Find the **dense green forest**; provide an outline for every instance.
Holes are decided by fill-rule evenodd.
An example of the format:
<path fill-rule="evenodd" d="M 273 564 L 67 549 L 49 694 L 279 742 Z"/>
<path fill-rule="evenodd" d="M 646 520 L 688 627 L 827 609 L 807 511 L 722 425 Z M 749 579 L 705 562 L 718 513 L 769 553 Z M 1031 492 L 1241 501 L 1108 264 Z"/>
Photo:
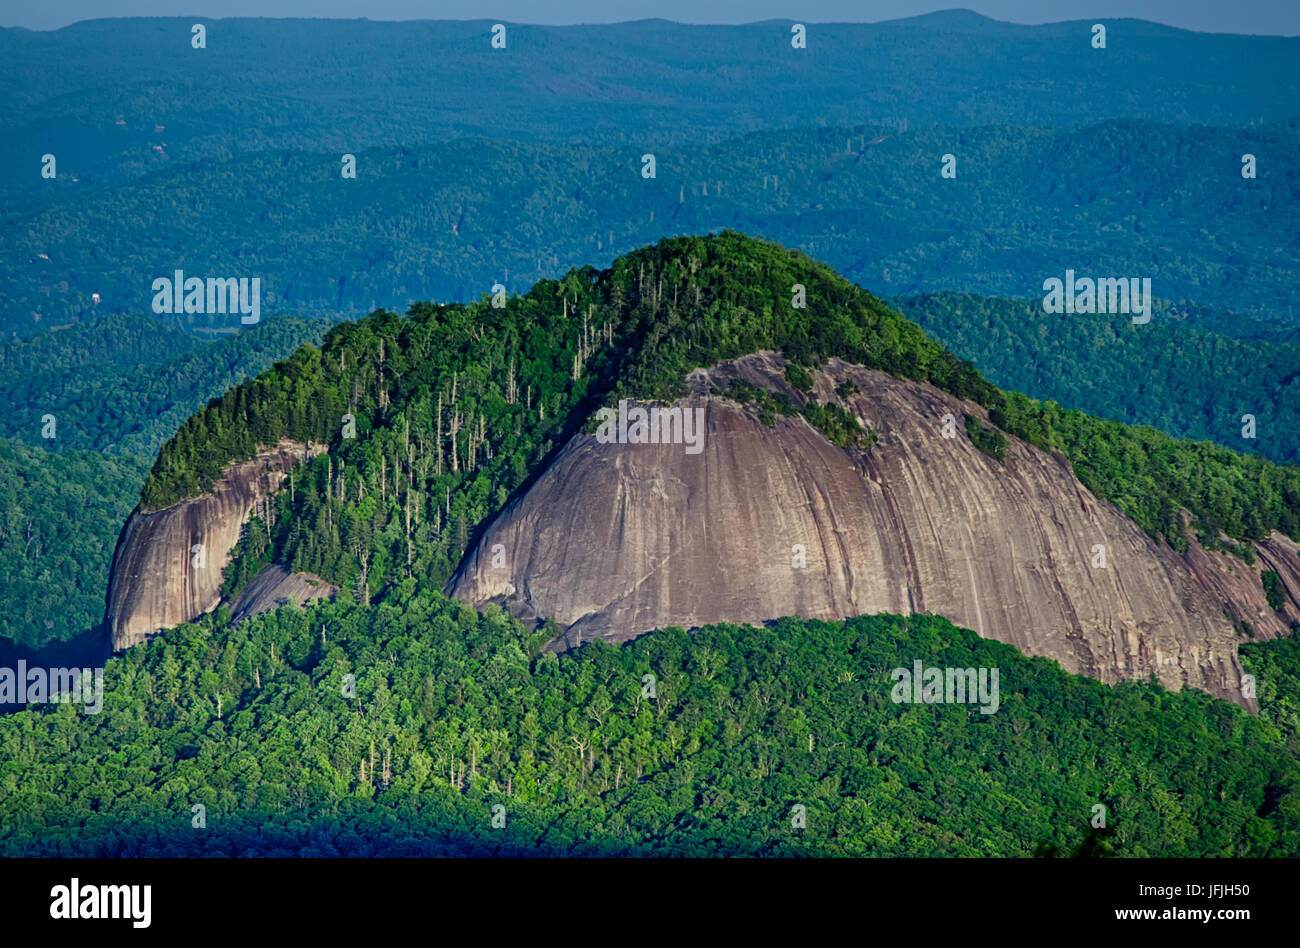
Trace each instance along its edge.
<path fill-rule="evenodd" d="M 1245 668 L 1256 677 L 1257 698 L 1262 716 L 1277 726 L 1289 745 L 1293 756 L 1300 755 L 1300 636 L 1293 634 L 1291 638 L 1267 643 L 1248 643 L 1239 647 L 1239 655 Z"/>
<path fill-rule="evenodd" d="M 1083 275 L 1151 278 L 1155 297 L 1225 307 L 1263 319 L 1300 321 L 1300 306 L 1292 291 L 1300 274 L 1300 178 L 1262 156 L 1257 180 L 1241 179 L 1239 154 L 1282 155 L 1300 152 L 1300 120 L 1250 128 L 1180 127 L 1124 121 L 1072 130 L 1006 126 L 908 131 L 876 125 L 760 132 L 707 145 L 654 146 L 656 177 L 641 177 L 643 147 L 463 139 L 417 147 L 357 150 L 357 179 L 341 179 L 338 155 L 319 152 L 252 152 L 217 161 L 170 166 L 125 188 L 57 196 L 0 210 L 0 234 L 13 233 L 13 252 L 0 258 L 0 283 L 10 288 L 5 328 L 27 331 L 84 319 L 94 310 L 148 311 L 152 280 L 182 266 L 189 275 L 260 277 L 263 309 L 336 320 L 429 299 L 469 302 L 500 282 L 516 293 L 584 262 L 608 267 L 616 255 L 670 236 L 732 228 L 802 250 L 877 293 L 955 290 L 1041 300 L 1043 280 L 1073 268 Z M 941 156 L 958 156 L 957 178 L 940 178 Z M 1192 220 L 1213 220 L 1213 235 L 1188 232 Z"/>
<path fill-rule="evenodd" d="M 210 488 L 228 462 L 282 437 L 331 444 L 331 451 L 296 473 L 292 492 L 279 494 L 268 515 L 269 557 L 351 588 L 363 599 L 408 576 L 447 580 L 475 531 L 599 406 L 626 397 L 669 399 L 686 394 L 685 376 L 694 368 L 759 350 L 780 349 L 792 363 L 814 367 L 832 356 L 925 382 L 984 405 L 1000 431 L 1066 454 L 1083 483 L 1179 550 L 1187 546 L 1178 511 L 1191 510 L 1196 532 L 1260 539 L 1274 528 L 1300 538 L 1300 470 L 1202 442 L 1181 442 L 1150 428 L 1125 426 L 1000 390 L 869 294 L 797 252 L 728 231 L 720 236 L 670 239 L 619 259 L 609 271 L 575 270 L 494 308 L 486 298 L 466 306 L 417 304 L 406 318 L 385 312 L 332 330 L 321 349 L 305 347 L 275 369 L 226 393 L 186 423 L 160 453 L 141 496 L 146 508 L 157 509 Z M 791 308 L 791 287 L 806 285 L 807 309 Z M 344 437 L 344 415 L 354 415 L 356 437 Z"/>
<path fill-rule="evenodd" d="M 998 855 L 1255 856 L 1300 854 L 1300 776 L 1293 706 L 1275 719 L 1266 681 L 1294 684 L 1300 665 L 1291 641 L 1250 648 L 1261 664 L 1261 717 L 1192 689 L 1172 695 L 1154 683 L 1108 687 L 929 616 L 880 616 L 833 623 L 787 618 L 760 628 L 727 625 L 655 632 L 616 649 L 598 642 L 561 656 L 536 652 L 542 638 L 493 608 L 481 615 L 410 578 L 369 609 L 343 598 L 304 611 L 291 607 L 230 627 L 224 610 L 133 649 L 107 666 L 103 712 L 86 715 L 74 705 L 49 706 L 0 717 L 0 855 L 171 855 L 566 854 L 956 856 Z M 999 669 L 999 709 L 987 715 L 968 705 L 893 703 L 891 670 L 919 660 L 927 666 Z M 805 827 L 794 827 L 795 807 L 804 807 Z M 1091 827 L 1101 805 L 1106 828 Z"/>
<path fill-rule="evenodd" d="M 1291 117 L 1300 89 L 1293 65 L 1300 42 L 1293 38 L 1197 34 L 1137 20 L 1111 21 L 1111 47 L 1099 56 L 1085 22 L 1021 27 L 956 10 L 889 23 L 810 25 L 806 49 L 793 49 L 789 22 L 775 21 L 737 26 L 686 25 L 653 18 L 614 25 L 555 27 L 510 23 L 506 49 L 490 48 L 491 20 L 383 22 L 363 20 L 207 19 L 207 49 L 191 49 L 191 18 L 90 19 L 53 32 L 0 29 L 0 190 L 34 199 L 51 190 L 83 190 L 121 184 L 170 166 L 257 150 L 310 149 L 340 154 L 379 147 L 423 145 L 467 135 L 522 140 L 617 140 L 666 144 L 707 141 L 760 129 L 843 125 L 868 119 L 909 120 L 912 125 L 1058 124 L 1134 117 L 1190 124 L 1242 124 Z M 44 151 L 58 154 L 60 174 L 54 182 L 40 178 L 36 160 Z"/>
<path fill-rule="evenodd" d="M 98 625 L 103 618 L 105 592 L 118 533 L 135 504 L 149 461 L 140 456 L 114 456 L 92 451 L 71 450 L 53 451 L 0 438 L 0 601 L 0 638 L 33 647 L 68 639 Z"/>
<path fill-rule="evenodd" d="M 0 388 L 7 396 L 0 408 L 0 431 L 24 442 L 48 447 L 88 449 L 151 457 L 192 413 L 214 397 L 286 357 L 305 342 L 319 342 L 327 327 L 323 321 L 289 317 L 267 317 L 259 324 L 213 340 L 205 340 L 176 319 L 148 315 L 109 315 L 54 332 L 0 342 Z M 49 412 L 57 419 L 56 437 L 42 438 L 42 417 Z"/>
<path fill-rule="evenodd" d="M 1039 301 L 1010 300 L 947 292 L 888 299 L 890 304 L 959 356 L 972 362 L 991 381 L 1004 388 L 1054 400 L 1063 405 L 1130 424 L 1146 424 L 1176 436 L 1211 440 L 1244 453 L 1258 453 L 1276 462 L 1300 463 L 1300 341 L 1274 342 L 1238 338 L 1205 328 L 1209 319 L 1195 320 L 1166 314 L 1145 325 L 1133 325 L 1129 316 L 1061 316 L 1045 314 Z M 1243 415 L 1255 417 L 1254 438 L 1243 437 Z"/>

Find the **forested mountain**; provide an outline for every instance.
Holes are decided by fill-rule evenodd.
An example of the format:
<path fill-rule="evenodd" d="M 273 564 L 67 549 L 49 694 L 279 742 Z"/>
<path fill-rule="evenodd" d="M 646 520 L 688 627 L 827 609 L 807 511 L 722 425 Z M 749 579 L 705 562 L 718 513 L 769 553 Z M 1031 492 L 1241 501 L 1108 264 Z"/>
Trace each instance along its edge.
<path fill-rule="evenodd" d="M 309 149 L 341 154 L 395 146 L 420 146 L 469 135 L 522 140 L 616 140 L 661 147 L 728 137 L 759 129 L 909 122 L 911 126 L 993 124 L 1082 125 L 1113 118 L 1138 118 L 1192 124 L 1243 124 L 1291 117 L 1300 89 L 1294 66 L 1300 39 L 1196 34 L 1136 20 L 1108 19 L 1107 47 L 1094 50 L 1090 20 L 1026 27 L 989 20 L 967 11 L 950 11 L 879 24 L 809 24 L 805 50 L 791 47 L 791 20 L 735 26 L 691 26 L 656 20 L 597 26 L 548 27 L 507 24 L 506 49 L 491 48 L 491 20 L 457 22 L 154 18 L 84 21 L 54 32 L 0 29 L 0 189 L 30 195 L 121 183 L 168 166 L 258 150 Z M 56 153 L 61 174 L 51 182 L 38 175 L 41 154 Z M 191 27 L 206 25 L 206 49 L 191 47 Z"/>
<path fill-rule="evenodd" d="M 1300 120 L 1246 129 L 1116 122 L 1076 129 L 993 127 L 898 132 L 877 126 L 762 132 L 709 145 L 566 145 L 471 139 L 400 149 L 357 150 L 357 179 L 342 179 L 339 153 L 267 152 L 170 167 L 129 186 L 15 204 L 0 213 L 0 234 L 9 234 L 13 251 L 0 259 L 0 281 L 10 293 L 2 328 L 25 332 L 86 318 L 93 311 L 149 312 L 153 280 L 181 268 L 189 276 L 260 277 L 263 310 L 338 319 L 427 299 L 468 302 L 499 281 L 515 292 L 589 261 L 605 266 L 618 254 L 666 236 L 733 228 L 772 239 L 826 260 L 852 280 L 883 293 L 952 290 L 1041 299 L 1044 280 L 1073 269 L 1081 276 L 1149 277 L 1156 298 L 1220 306 L 1267 320 L 1300 319 L 1292 290 L 1300 273 L 1300 181 L 1282 156 L 1300 152 Z M 1257 154 L 1259 177 L 1249 181 L 1240 175 L 1242 153 Z M 943 155 L 956 156 L 956 179 L 940 177 Z M 642 154 L 655 154 L 655 178 L 642 177 Z"/>
<path fill-rule="evenodd" d="M 9 483 L 61 483 L 51 495 L 13 491 L 0 514 L 13 526 L 0 550 L 5 575 L 33 577 L 41 569 L 23 535 L 24 518 L 74 487 L 90 491 L 105 505 L 103 518 L 65 518 L 41 540 L 45 565 L 59 555 L 59 580 L 38 598 L 20 584 L 0 637 L 36 644 L 67 638 L 98 623 L 113 543 L 148 463 L 142 459 L 126 465 L 79 454 L 81 468 L 55 474 L 58 450 L 84 447 L 144 457 L 173 435 L 189 413 L 227 389 L 245 371 L 252 375 L 323 333 L 324 323 L 275 318 L 189 353 L 193 338 L 160 317 L 107 316 L 68 329 L 0 344 L 0 378 L 11 397 L 5 404 L 9 434 L 43 450 L 8 455 L 15 467 Z M 1294 414 L 1294 344 L 1236 341 L 1219 330 L 1291 340 L 1300 332 L 1194 306 L 1158 310 L 1151 324 L 1140 326 L 1104 316 L 1049 317 L 1036 304 L 952 294 L 890 299 L 894 306 L 1003 386 L 1128 423 L 1147 424 L 1177 436 L 1203 438 L 1279 461 L 1294 460 L 1297 426 Z M 477 522 L 497 508 L 501 493 L 520 483 L 539 451 L 558 436 L 533 433 L 520 441 L 504 475 L 500 456 L 490 462 L 497 473 L 473 490 L 445 477 L 450 463 L 444 442 L 444 480 L 428 483 L 424 509 L 414 508 L 412 532 L 423 549 L 441 546 L 436 573 L 445 579 Z M 550 423 L 556 424 L 556 393 L 570 382 L 572 357 L 576 344 L 557 357 L 542 343 L 516 367 L 516 401 L 548 389 Z M 540 330 L 524 328 L 533 312 L 567 305 L 554 299 L 575 294 L 547 283 L 530 294 L 541 303 L 518 300 L 521 339 Z M 297 564 L 344 578 L 360 564 L 306 552 Z M 500 312 L 478 304 L 455 322 L 454 338 L 468 339 L 478 318 L 501 319 Z M 417 318 L 438 311 L 434 332 L 443 332 L 461 307 L 425 307 L 412 311 Z M 404 526 L 404 508 L 396 517 L 377 511 L 363 534 Z M 1256 442 L 1242 440 L 1240 415 L 1249 411 L 1258 417 Z M 41 417 L 48 409 L 59 420 L 56 440 L 41 439 Z M 405 542 L 388 545 L 385 560 L 403 564 Z M 428 446 L 438 433 L 417 428 L 413 437 Z M 510 356 L 503 346 L 489 358 L 509 368 Z M 277 549 L 296 549 L 308 541 L 279 539 Z M 399 341 L 389 334 L 389 354 Z M 441 508 L 431 497 L 443 493 Z"/>
<path fill-rule="evenodd" d="M 0 378 L 12 397 L 5 404 L 12 436 L 44 450 L 20 453 L 10 446 L 8 483 L 59 484 L 52 492 L 11 491 L 1 516 L 13 526 L 0 544 L 0 569 L 12 578 L 15 599 L 0 637 L 34 645 L 65 639 L 97 624 L 114 540 L 149 465 L 147 460 L 192 411 L 236 382 L 235 371 L 246 366 L 253 374 L 325 331 L 322 323 L 277 319 L 191 352 L 192 337 L 154 317 L 109 316 L 57 332 L 0 345 Z M 1006 388 L 1026 391 L 1096 415 L 1157 427 L 1176 436 L 1211 439 L 1244 452 L 1257 451 L 1273 460 L 1293 462 L 1300 427 L 1293 415 L 1298 400 L 1282 398 L 1295 364 L 1294 345 L 1238 342 L 1214 330 L 1292 339 L 1300 332 L 1198 307 L 1182 307 L 1174 319 L 1159 311 L 1149 326 L 1132 327 L 1123 319 L 1046 317 L 1037 304 L 956 294 L 926 294 L 887 301 Z M 72 488 L 89 490 L 106 505 L 104 517 L 65 518 L 45 509 L 46 502 Z M 79 466 L 64 472 L 58 451 L 82 447 L 137 456 L 128 466 L 79 453 Z M 23 579 L 58 556 L 60 577 L 37 597 Z M 36 505 L 41 525 L 60 523 L 36 545 L 27 544 L 22 530 Z M 1254 445 L 1242 439 L 1238 403 L 1253 406 L 1259 422 Z M 40 438 L 41 416 L 49 409 L 59 421 L 54 441 Z"/>
<path fill-rule="evenodd" d="M 344 601 L 257 617 L 232 628 L 223 610 L 109 661 L 101 714 L 59 704 L 0 717 L 0 854 L 16 855 L 439 855 L 1283 856 L 1300 852 L 1300 766 L 1292 689 L 1300 670 L 1292 640 L 1252 647 L 1249 660 L 1262 679 L 1260 716 L 1195 691 L 1172 694 L 1153 684 L 1101 685 L 930 616 L 881 616 L 834 623 L 787 619 L 765 627 L 659 631 L 616 649 L 596 642 L 568 655 L 537 654 L 539 638 L 499 611 L 478 614 L 412 577 L 371 608 Z M 891 669 L 930 666 L 999 669 L 1000 708 L 987 716 L 962 705 L 893 703 Z M 1106 829 L 1091 829 L 1099 805 Z"/>
<path fill-rule="evenodd" d="M 1187 315 L 1180 310 L 1158 314 L 1150 324 L 1135 326 L 1127 316 L 1044 314 L 1040 301 L 1008 300 L 953 292 L 888 298 L 889 303 L 1001 387 L 1060 402 L 1064 406 L 1128 423 L 1149 425 L 1181 438 L 1209 439 L 1244 453 L 1258 453 L 1276 462 L 1300 463 L 1300 340 L 1282 343 L 1236 338 L 1201 326 L 1231 325 L 1211 314 Z M 1233 327 L 1239 333 L 1253 331 L 1246 319 Z M 1253 429 L 1243 419 L 1245 415 L 1254 416 Z"/>
<path fill-rule="evenodd" d="M 354 590 L 362 602 L 408 575 L 446 581 L 476 526 L 497 510 L 600 406 L 624 397 L 662 399 L 682 396 L 688 371 L 759 350 L 780 350 L 793 362 L 817 366 L 831 356 L 932 385 L 985 406 L 994 425 L 1038 447 L 1062 451 L 1083 484 L 1181 552 L 1188 542 L 1179 511 L 1190 511 L 1194 530 L 1215 544 L 1221 532 L 1238 539 L 1260 539 L 1273 530 L 1300 538 L 1300 470 L 1205 443 L 1180 442 L 1152 428 L 1133 428 L 999 390 L 908 321 L 824 265 L 769 243 L 728 232 L 714 237 L 675 238 L 619 258 L 610 270 L 578 269 L 494 307 L 486 298 L 467 305 L 417 304 L 407 318 L 384 312 L 331 330 L 322 349 L 306 346 L 271 371 L 228 392 L 188 421 L 160 452 L 141 496 L 145 509 L 157 510 L 212 488 L 226 464 L 282 439 L 329 444 L 331 451 L 296 472 L 292 494 L 280 494 L 250 530 L 247 556 L 272 558 Z M 793 285 L 805 286 L 807 308 L 790 307 Z M 347 436 L 345 415 L 354 417 L 355 437 Z"/>

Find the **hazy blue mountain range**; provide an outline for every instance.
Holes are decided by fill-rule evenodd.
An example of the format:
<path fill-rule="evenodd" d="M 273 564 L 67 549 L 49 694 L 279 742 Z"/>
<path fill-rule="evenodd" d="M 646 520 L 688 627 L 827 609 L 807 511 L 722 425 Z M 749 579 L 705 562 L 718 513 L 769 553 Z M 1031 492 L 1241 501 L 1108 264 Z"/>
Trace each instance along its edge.
<path fill-rule="evenodd" d="M 84 318 L 89 312 L 148 312 L 153 279 L 183 267 L 188 275 L 261 277 L 263 310 L 340 319 L 427 299 L 468 302 L 499 281 L 516 293 L 585 259 L 605 266 L 617 254 L 668 235 L 732 228 L 767 237 L 825 259 L 856 282 L 885 294 L 947 289 L 1017 297 L 1041 296 L 1044 279 L 1074 268 L 1080 275 L 1150 277 L 1156 297 L 1221 306 L 1270 320 L 1300 318 L 1293 290 L 1300 275 L 1300 182 L 1286 156 L 1300 153 L 1300 121 L 1249 128 L 1184 127 L 1127 121 L 1070 129 L 995 127 L 898 132 L 877 127 L 760 132 L 712 145 L 654 146 L 656 178 L 641 175 L 643 146 L 593 146 L 463 139 L 438 145 L 359 152 L 355 181 L 341 178 L 339 156 L 321 152 L 257 152 L 174 167 L 125 186 L 12 205 L 0 217 L 7 252 L 0 260 L 0 286 L 7 287 L 3 329 L 23 332 Z M 1241 178 L 1241 154 L 1257 155 L 1259 178 Z M 956 156 L 956 179 L 939 176 L 944 154 Z"/>
<path fill-rule="evenodd" d="M 908 121 L 912 126 L 993 124 L 1086 125 L 1117 117 L 1185 123 L 1238 124 L 1289 117 L 1300 94 L 1300 39 L 1196 34 L 1137 20 L 1109 19 L 1107 49 L 1092 49 L 1089 21 L 1030 27 L 992 21 L 964 10 L 877 24 L 810 24 L 806 50 L 792 50 L 789 20 L 734 26 L 689 26 L 657 20 L 578 28 L 508 25 L 506 50 L 490 48 L 491 20 L 389 23 L 361 21 L 173 18 L 86 21 L 54 32 L 0 29 L 0 188 L 32 195 L 128 180 L 175 164 L 257 150 L 310 148 L 342 153 L 399 145 L 417 146 L 469 135 L 526 140 L 620 139 L 641 147 L 731 137 L 753 130 Z M 59 155 L 61 177 L 50 183 L 37 176 L 37 162 L 45 151 Z M 192 49 L 190 28 L 197 21 L 207 25 L 207 49 Z"/>

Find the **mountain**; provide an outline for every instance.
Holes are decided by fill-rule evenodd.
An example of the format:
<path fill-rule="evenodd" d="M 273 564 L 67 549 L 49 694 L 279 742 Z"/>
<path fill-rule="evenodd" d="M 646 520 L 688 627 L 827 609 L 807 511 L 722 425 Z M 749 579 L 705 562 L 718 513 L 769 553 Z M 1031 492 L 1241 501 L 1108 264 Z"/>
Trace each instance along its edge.
<path fill-rule="evenodd" d="M 1198 306 L 1156 306 L 1151 325 L 1133 326 L 1127 317 L 1057 317 L 1044 315 L 1037 303 L 940 292 L 886 300 L 1002 386 L 1126 423 L 1151 425 L 1179 437 L 1208 438 L 1236 450 L 1255 450 L 1274 461 L 1291 462 L 1300 439 L 1299 399 L 1291 398 L 1300 330 Z M 319 341 L 324 324 L 280 317 L 193 350 L 193 337 L 150 316 L 105 316 L 61 331 L 0 344 L 0 380 L 12 396 L 5 404 L 15 435 L 46 450 L 23 455 L 27 469 L 6 478 L 9 483 L 44 480 L 40 467 L 60 463 L 58 449 L 85 446 L 120 455 L 154 453 L 192 411 L 240 379 L 245 365 L 253 376 L 306 340 Z M 116 535 L 144 478 L 147 462 L 141 458 L 127 478 L 119 470 L 87 476 L 99 496 L 115 498 L 107 518 L 41 516 L 41 522 L 64 524 L 55 534 L 44 530 L 41 544 L 26 544 L 22 519 L 32 511 L 32 493 L 13 494 L 0 519 L 17 524 L 0 543 L 0 563 L 6 576 L 23 576 L 52 555 L 60 556 L 62 583 L 44 586 L 42 597 L 24 587 L 0 637 L 33 645 L 65 639 L 96 625 Z M 1258 417 L 1256 440 L 1243 439 L 1240 420 L 1245 405 Z M 57 440 L 40 438 L 40 417 L 48 411 L 59 419 Z M 71 487 L 78 480 L 59 475 Z"/>
<path fill-rule="evenodd" d="M 8 483 L 42 482 L 64 448 L 87 448 L 134 457 L 129 475 L 112 461 L 103 461 L 114 473 L 87 474 L 83 486 L 114 501 L 108 517 L 40 516 L 41 523 L 62 525 L 29 545 L 22 526 L 37 494 L 11 493 L 0 519 L 16 524 L 0 542 L 0 571 L 14 577 L 27 575 L 52 556 L 60 557 L 60 584 L 45 584 L 40 597 L 24 586 L 0 631 L 0 638 L 36 645 L 73 636 L 96 625 L 116 537 L 145 475 L 147 460 L 195 409 L 247 376 L 255 375 L 308 340 L 319 343 L 325 323 L 277 316 L 226 338 L 196 345 L 192 332 L 152 316 L 108 315 L 55 332 L 0 343 L 0 383 L 10 395 L 0 412 L 14 438 L 45 450 L 23 454 L 25 469 L 6 478 Z M 1255 451 L 1272 460 L 1293 463 L 1300 438 L 1299 398 L 1293 397 L 1300 330 L 1194 304 L 1156 304 L 1151 324 L 1134 327 L 1128 317 L 1043 315 L 1039 303 L 940 292 L 885 300 L 999 385 L 1125 423 L 1150 425 L 1179 437 L 1207 438 L 1238 451 Z M 59 420 L 56 440 L 41 438 L 41 417 L 50 412 Z M 1243 439 L 1241 417 L 1248 410 L 1257 417 L 1256 439 Z M 69 488 L 80 481 L 56 475 Z"/>
<path fill-rule="evenodd" d="M 475 601 L 520 595 L 554 635 L 584 628 L 618 639 L 664 625 L 706 622 L 740 607 L 751 621 L 796 612 L 838 617 L 864 610 L 939 611 L 1104 679 L 1151 674 L 1238 698 L 1237 631 L 1274 638 L 1296 622 L 1300 571 L 1300 469 L 1087 416 L 996 389 L 907 321 L 823 265 L 768 243 L 727 232 L 715 237 L 674 239 L 621 258 L 608 271 L 580 270 L 503 303 L 415 307 L 408 319 L 385 313 L 331 330 L 321 351 L 310 346 L 196 414 L 161 451 L 142 494 L 142 512 L 163 536 L 219 534 L 234 557 L 226 576 L 255 576 L 248 563 L 272 562 L 320 577 L 364 604 L 416 576 Z M 674 449 L 638 460 L 637 448 L 592 447 L 595 409 L 631 398 L 671 405 L 693 395 L 708 401 L 706 445 L 698 459 Z M 113 576 L 113 588 L 137 588 L 129 597 L 110 596 L 110 621 L 121 647 L 163 628 L 156 613 L 132 604 L 195 581 L 174 540 L 156 545 L 127 530 L 115 561 L 158 564 Z M 291 497 L 281 490 L 195 525 L 192 513 L 228 488 L 231 467 L 284 440 L 330 447 L 328 453 L 296 468 Z M 185 621 L 216 605 L 207 579 L 207 602 L 169 606 L 168 617 Z M 484 568 L 503 539 L 508 577 L 481 583 Z M 809 550 L 807 580 L 786 572 L 796 542 Z M 737 386 L 721 364 L 741 358 Z M 806 308 L 790 306 L 796 283 L 804 288 Z M 786 361 L 748 360 L 746 355 L 775 351 Z M 250 529 L 235 548 L 238 525 L 254 513 Z M 1108 566 L 1096 568 L 1097 544 L 1107 547 Z M 952 415 L 953 438 L 941 436 L 945 415 Z M 643 582 L 664 595 L 630 593 Z"/>
<path fill-rule="evenodd" d="M 461 139 L 418 147 L 356 149 L 357 178 L 341 178 L 338 154 L 316 151 L 255 152 L 173 166 L 119 188 L 55 194 L 0 210 L 0 235 L 9 235 L 12 251 L 0 258 L 0 283 L 10 289 L 0 328 L 26 334 L 108 312 L 150 312 L 153 280 L 182 268 L 188 275 L 259 278 L 263 310 L 336 320 L 428 299 L 469 302 L 498 282 L 515 292 L 589 262 L 607 267 L 617 255 L 668 236 L 730 228 L 757 234 L 825 260 L 857 283 L 893 294 L 946 290 L 1042 299 L 1044 280 L 1072 269 L 1082 276 L 1148 277 L 1158 299 L 1218 306 L 1269 321 L 1300 322 L 1293 290 L 1300 272 L 1299 180 L 1280 156 L 1300 152 L 1300 120 L 1252 127 L 1184 127 L 1127 120 L 1063 129 L 1011 126 L 899 130 L 869 125 L 763 131 L 709 143 L 640 142 L 615 145 Z M 1258 156 L 1258 178 L 1241 178 L 1243 153 Z M 956 156 L 956 179 L 941 178 L 944 154 Z M 656 156 L 655 178 L 641 177 L 645 153 Z"/>
<path fill-rule="evenodd" d="M 597 26 L 548 27 L 508 23 L 506 49 L 491 48 L 492 20 L 385 23 L 356 20 L 145 18 L 89 20 L 52 32 L 0 29 L 0 187 L 25 199 L 46 192 L 115 186 L 169 166 L 258 150 L 319 149 L 337 155 L 474 136 L 527 140 L 697 143 L 761 129 L 909 121 L 911 125 L 1086 124 L 1118 117 L 1201 124 L 1243 124 L 1291 117 L 1300 89 L 1293 67 L 1300 39 L 1196 34 L 1136 20 L 1109 19 L 1107 49 L 1092 48 L 1091 20 L 1024 27 L 952 11 L 932 16 L 874 24 L 809 24 L 806 49 L 792 49 L 789 20 L 734 26 L 691 26 L 656 20 Z M 37 174 L 42 153 L 56 153 L 60 176 L 51 182 Z M 206 25 L 206 49 L 191 47 L 194 23 Z"/>

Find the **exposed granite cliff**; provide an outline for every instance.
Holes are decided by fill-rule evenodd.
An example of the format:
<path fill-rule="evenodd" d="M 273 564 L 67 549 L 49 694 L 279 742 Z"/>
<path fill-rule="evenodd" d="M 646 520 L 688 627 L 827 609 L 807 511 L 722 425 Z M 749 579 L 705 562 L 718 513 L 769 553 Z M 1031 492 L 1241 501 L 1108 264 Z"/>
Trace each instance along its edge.
<path fill-rule="evenodd" d="M 335 597 L 339 588 L 313 574 L 302 572 L 291 572 L 280 564 L 274 563 L 264 568 L 246 584 L 230 604 L 231 622 L 237 623 L 263 613 L 273 611 L 288 604 L 303 605 L 311 600 Z"/>
<path fill-rule="evenodd" d="M 159 631 L 193 619 L 218 607 L 223 568 L 257 502 L 275 492 L 290 469 L 305 458 L 325 449 L 315 445 L 309 453 L 304 444 L 282 441 L 273 448 L 262 449 L 255 458 L 229 467 L 211 493 L 156 511 L 134 510 L 119 536 L 110 575 L 105 623 L 112 649 L 121 650 L 139 643 Z M 195 547 L 201 543 L 204 550 L 197 566 Z"/>
<path fill-rule="evenodd" d="M 963 413 L 986 418 L 984 410 L 931 387 L 835 361 L 814 375 L 816 400 L 842 404 L 879 437 L 868 453 L 838 448 L 799 417 L 765 426 L 732 401 L 716 396 L 734 376 L 800 400 L 783 378 L 783 361 L 773 354 L 758 354 L 692 374 L 693 404 L 706 407 L 702 453 L 688 454 L 681 444 L 600 444 L 592 434 L 576 435 L 532 486 L 490 522 L 447 586 L 448 593 L 478 606 L 494 600 L 524 619 L 554 618 L 565 631 L 550 647 L 564 648 L 598 636 L 616 642 L 667 625 L 690 627 L 718 621 L 757 622 L 786 615 L 832 618 L 882 612 L 929 612 L 1106 682 L 1155 674 L 1168 688 L 1190 685 L 1254 708 L 1242 694 L 1234 618 L 1248 618 L 1261 637 L 1274 637 L 1300 616 L 1300 560 L 1295 543 L 1276 535 L 1256 547 L 1261 560 L 1282 575 L 1291 597 L 1284 614 L 1268 609 L 1257 570 L 1234 558 L 1194 547 L 1185 557 L 1154 541 L 1110 503 L 1097 498 L 1078 482 L 1065 459 L 1010 438 L 1001 463 L 979 451 L 964 434 Z M 838 399 L 834 387 L 851 378 L 860 392 Z M 955 416 L 956 437 L 941 436 L 943 415 Z M 1097 545 L 1105 547 L 1106 567 L 1094 567 Z M 806 566 L 796 569 L 797 546 L 805 550 Z"/>

